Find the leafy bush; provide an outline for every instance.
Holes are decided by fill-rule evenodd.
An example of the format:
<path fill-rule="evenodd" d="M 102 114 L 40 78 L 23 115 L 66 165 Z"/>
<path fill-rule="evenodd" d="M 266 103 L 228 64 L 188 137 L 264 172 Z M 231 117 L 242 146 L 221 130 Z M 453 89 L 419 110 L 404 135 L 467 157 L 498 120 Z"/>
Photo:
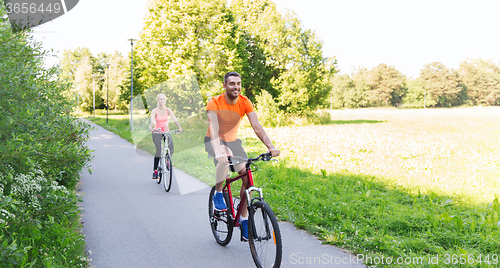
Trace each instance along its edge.
<path fill-rule="evenodd" d="M 333 122 L 331 116 L 328 112 L 323 111 L 320 111 L 316 112 L 311 112 L 306 114 L 306 117 L 308 124 L 315 125 L 322 125 L 329 124 Z"/>
<path fill-rule="evenodd" d="M 279 110 L 278 105 L 274 100 L 272 96 L 266 90 L 262 90 L 261 94 L 256 96 L 257 103 L 256 104 L 257 112 L 259 116 L 259 121 L 263 126 L 268 127 L 285 126 L 290 124 L 291 122 L 288 118 L 283 111 Z"/>
<path fill-rule="evenodd" d="M 24 175 L 18 179 L 24 182 L 38 182 L 34 188 L 28 183 L 26 187 L 16 188 L 21 192 L 16 192 L 10 196 L 5 196 L 0 193 L 0 237 L 2 241 L 0 245 L 0 263 L 5 264 L 1 267 L 23 267 L 27 266 L 40 267 L 85 267 L 89 264 L 85 253 L 85 242 L 83 236 L 78 232 L 81 226 L 78 222 L 80 210 L 77 203 L 78 198 L 74 192 L 68 190 L 63 186 L 58 186 L 56 181 L 49 182 L 41 177 L 34 178 Z M 11 197 L 17 194 L 21 194 L 24 190 L 32 194 L 29 202 L 24 202 Z"/>
<path fill-rule="evenodd" d="M 78 199 L 73 189 L 78 181 L 81 169 L 89 164 L 90 152 L 86 145 L 90 126 L 70 115 L 71 105 L 62 95 L 70 86 L 56 79 L 58 71 L 56 68 L 44 68 L 46 52 L 42 51 L 40 43 L 33 42 L 29 32 L 13 34 L 10 29 L 2 0 L 0 0 L 0 96 L 0 142 L 2 146 L 0 157 L 0 261 L 1 267 L 64 267 L 87 266 L 84 241 L 80 233 Z"/>
<path fill-rule="evenodd" d="M 0 53 L 1 57 L 0 66 L 0 139 L 4 151 L 0 156 L 0 174 L 28 174 L 40 169 L 47 176 L 54 178 L 63 185 L 74 187 L 79 177 L 79 173 L 89 160 L 90 152 L 85 145 L 90 126 L 70 116 L 71 105 L 64 97 L 62 93 L 69 90 L 69 85 L 56 80 L 58 70 L 54 68 L 44 68 L 45 51 L 42 51 L 40 43 L 33 42 L 28 32 L 13 34 L 10 30 L 6 21 L 2 15 L 0 31 Z M 2 183 L 4 195 L 9 195 L 12 182 L 12 177 L 4 176 Z M 3 2 L 0 5 L 3 9 Z"/>

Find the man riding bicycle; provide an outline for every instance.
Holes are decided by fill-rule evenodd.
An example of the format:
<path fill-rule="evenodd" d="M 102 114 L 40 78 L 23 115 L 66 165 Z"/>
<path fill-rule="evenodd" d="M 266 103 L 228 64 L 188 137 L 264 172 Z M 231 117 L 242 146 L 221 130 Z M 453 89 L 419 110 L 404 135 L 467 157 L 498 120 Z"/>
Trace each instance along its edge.
<path fill-rule="evenodd" d="M 259 122 L 250 100 L 244 96 L 240 95 L 241 91 L 241 76 L 236 72 L 228 72 L 224 77 L 224 85 L 225 92 L 218 96 L 213 97 L 207 104 L 207 115 L 209 124 L 205 141 L 205 149 L 210 156 L 214 157 L 214 163 L 216 167 L 216 191 L 213 198 L 215 209 L 219 210 L 223 210 L 227 209 L 222 193 L 223 183 L 228 174 L 228 156 L 238 156 L 246 159 L 248 157 L 242 146 L 242 142 L 236 135 L 241 121 L 246 114 L 255 133 L 266 146 L 273 157 L 277 157 L 280 153 L 279 149 L 275 148 L 269 137 Z M 248 240 L 248 232 L 247 207 L 243 206 L 241 208 L 240 226 L 243 237 Z M 242 163 L 235 167 L 231 166 L 231 171 L 241 174 L 245 173 L 245 164 Z M 249 178 L 245 176 L 242 180 L 242 186 L 240 192 L 240 197 L 243 197 Z"/>

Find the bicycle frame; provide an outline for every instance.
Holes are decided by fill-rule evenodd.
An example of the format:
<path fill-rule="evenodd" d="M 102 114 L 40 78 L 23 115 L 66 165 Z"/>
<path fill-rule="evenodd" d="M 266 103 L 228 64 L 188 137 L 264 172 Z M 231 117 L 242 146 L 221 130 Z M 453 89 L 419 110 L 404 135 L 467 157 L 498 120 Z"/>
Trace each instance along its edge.
<path fill-rule="evenodd" d="M 168 142 L 168 138 L 169 134 L 167 133 L 157 133 L 162 135 L 161 146 L 161 150 L 160 163 L 159 168 L 163 169 L 164 167 L 163 166 L 164 160 L 167 154 L 170 154 L 167 142 Z"/>
<path fill-rule="evenodd" d="M 251 196 L 251 192 L 258 192 L 259 196 L 258 199 L 263 201 L 263 196 L 262 189 L 254 186 L 253 178 L 251 169 L 250 164 L 246 163 L 246 173 L 237 176 L 233 178 L 227 178 L 224 186 L 222 191 L 227 192 L 229 199 L 231 211 L 231 215 L 234 215 L 233 220 L 233 227 L 239 227 L 239 219 L 241 215 L 241 209 L 239 209 L 235 216 L 235 213 L 233 198 L 231 188 L 231 183 L 241 179 L 245 176 L 248 176 L 248 184 L 246 185 L 245 194 L 240 201 L 240 205 L 245 203 L 249 208 L 252 201 Z"/>
<path fill-rule="evenodd" d="M 168 153 L 170 156 L 170 151 L 168 147 L 168 143 L 170 134 L 166 133 L 161 136 L 163 137 L 162 144 L 162 158 L 164 158 Z"/>
<path fill-rule="evenodd" d="M 161 152 L 161 158 L 164 158 L 167 154 L 170 155 L 170 151 L 168 147 L 169 136 L 171 140 L 171 132 L 156 132 L 157 134 L 161 134 L 163 139 L 162 138 L 161 147 L 162 145 Z M 178 132 L 173 132 L 176 133 Z M 175 129 L 174 131 L 176 131 Z"/>
<path fill-rule="evenodd" d="M 250 251 L 256 267 L 280 267 L 282 256 L 282 244 L 280 228 L 277 219 L 272 210 L 265 202 L 263 196 L 262 189 L 254 186 L 253 173 L 251 167 L 255 161 L 270 161 L 272 157 L 270 153 L 264 153 L 255 158 L 250 158 L 246 159 L 235 155 L 233 159 L 229 158 L 229 162 L 235 165 L 246 162 L 243 174 L 240 174 L 233 178 L 226 177 L 222 188 L 223 198 L 226 204 L 229 208 L 222 210 L 216 209 L 214 199 L 217 193 L 216 186 L 212 187 L 209 197 L 209 219 L 212 232 L 218 244 L 224 246 L 229 244 L 233 235 L 233 231 L 234 227 L 240 227 L 241 212 L 246 204 L 248 211 L 248 223 L 248 233 L 245 237 L 245 231 L 242 227 L 240 234 L 240 241 L 249 243 Z M 235 207 L 231 187 L 232 183 L 243 178 L 245 175 L 249 179 L 240 192 L 241 200 L 239 203 L 239 207 Z M 253 197 L 251 192 L 258 192 Z M 235 160 L 235 158 L 240 158 L 244 161 Z"/>

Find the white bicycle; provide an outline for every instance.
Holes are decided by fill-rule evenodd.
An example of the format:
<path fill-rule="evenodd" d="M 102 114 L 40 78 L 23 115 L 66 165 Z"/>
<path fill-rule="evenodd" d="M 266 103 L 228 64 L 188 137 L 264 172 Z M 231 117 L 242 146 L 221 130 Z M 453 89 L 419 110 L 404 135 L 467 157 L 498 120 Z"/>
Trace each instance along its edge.
<path fill-rule="evenodd" d="M 166 192 L 170 192 L 172 181 L 172 177 L 173 169 L 170 150 L 168 146 L 168 142 L 172 142 L 170 135 L 173 134 L 177 134 L 181 133 L 177 130 L 175 130 L 168 132 L 164 132 L 160 130 L 155 130 L 154 133 L 162 134 L 161 153 L 161 158 L 158 167 L 158 173 L 157 183 L 159 184 L 163 181 L 164 188 Z"/>

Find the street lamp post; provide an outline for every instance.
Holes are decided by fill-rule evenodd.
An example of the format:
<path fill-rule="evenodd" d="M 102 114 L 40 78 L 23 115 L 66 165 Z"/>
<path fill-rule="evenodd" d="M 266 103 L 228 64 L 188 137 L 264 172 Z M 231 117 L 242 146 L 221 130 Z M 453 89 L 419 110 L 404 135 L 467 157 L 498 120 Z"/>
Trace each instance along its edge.
<path fill-rule="evenodd" d="M 94 119 L 95 117 L 95 75 L 93 75 L 93 109 Z"/>
<path fill-rule="evenodd" d="M 330 110 L 333 110 L 333 100 L 332 102 L 333 91 L 331 91 L 330 98 L 331 96 L 330 101 L 331 105 Z"/>
<path fill-rule="evenodd" d="M 77 91 L 77 115 L 79 115 L 79 94 Z"/>
<path fill-rule="evenodd" d="M 133 42 L 137 40 L 132 38 L 127 40 L 130 41 L 131 47 L 131 86 L 131 92 L 130 109 L 130 130 L 132 134 L 133 128 Z"/>
<path fill-rule="evenodd" d="M 106 123 L 108 123 L 108 118 L 109 102 L 109 97 L 108 93 L 109 89 L 109 63 L 105 64 L 107 65 L 108 72 L 107 77 L 107 87 L 106 104 Z"/>
<path fill-rule="evenodd" d="M 424 109 L 426 109 L 426 91 L 424 91 Z"/>

